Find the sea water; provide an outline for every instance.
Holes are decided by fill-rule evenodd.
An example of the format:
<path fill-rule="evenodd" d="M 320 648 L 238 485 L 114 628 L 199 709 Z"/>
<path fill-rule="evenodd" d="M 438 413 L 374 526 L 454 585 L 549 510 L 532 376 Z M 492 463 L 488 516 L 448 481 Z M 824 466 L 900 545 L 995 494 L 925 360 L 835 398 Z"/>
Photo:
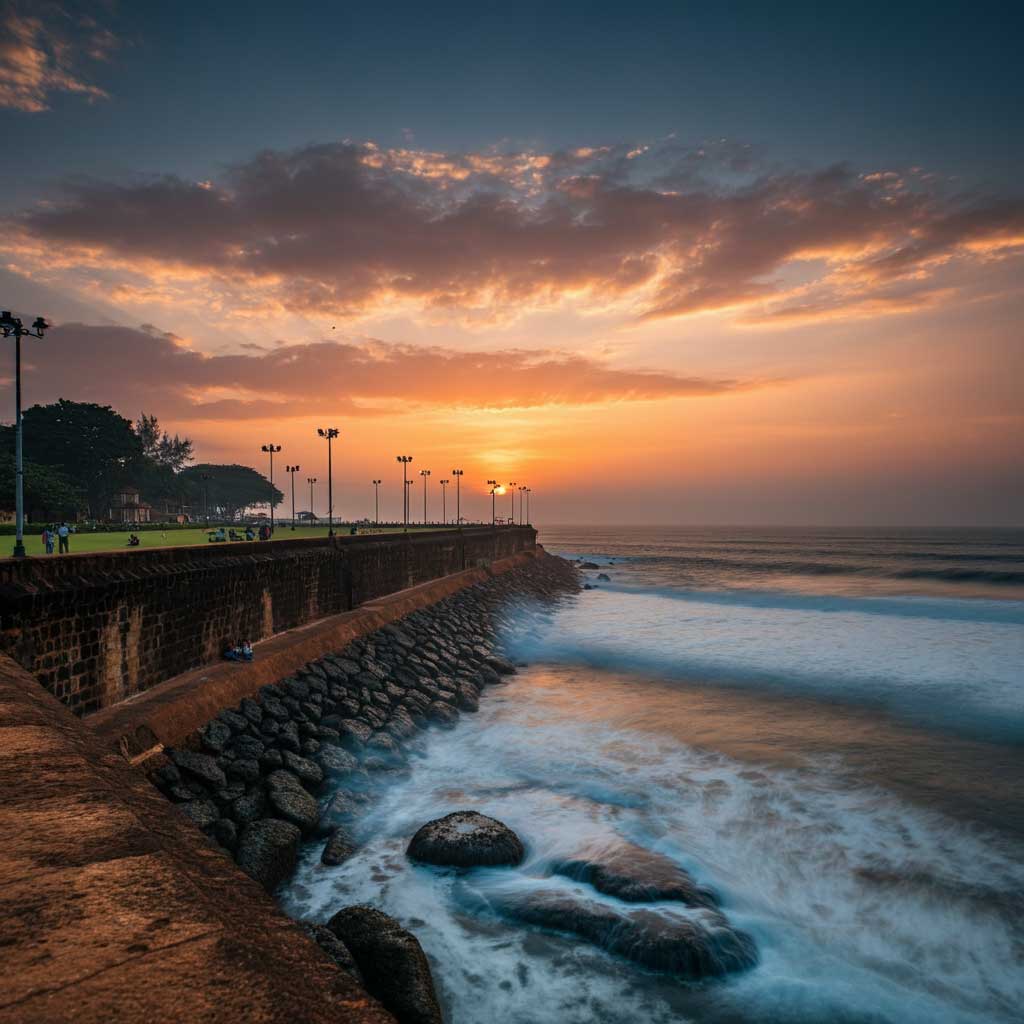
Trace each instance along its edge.
<path fill-rule="evenodd" d="M 318 846 L 310 846 L 282 902 L 295 917 L 322 920 L 349 902 L 373 902 L 414 930 L 430 957 L 447 1018 L 453 1024 L 668 1021 L 723 1022 L 969 1022 L 1021 1020 L 1024 1003 L 1024 536 L 1021 532 L 763 531 L 550 528 L 541 535 L 549 550 L 599 565 L 584 572 L 591 588 L 505 640 L 527 666 L 510 683 L 485 691 L 478 715 L 464 715 L 454 731 L 426 733 L 406 779 L 387 787 L 356 828 L 362 850 L 341 867 L 320 866 Z M 505 895 L 577 882 L 549 878 L 551 862 L 572 855 L 581 844 L 619 837 L 666 855 L 719 894 L 728 919 L 755 938 L 761 959 L 755 969 L 717 981 L 693 985 L 637 966 L 571 937 L 510 922 L 498 912 Z M 457 874 L 409 864 L 403 853 L 409 837 L 426 820 L 466 806 L 494 815 L 516 829 L 529 848 L 522 868 Z"/>

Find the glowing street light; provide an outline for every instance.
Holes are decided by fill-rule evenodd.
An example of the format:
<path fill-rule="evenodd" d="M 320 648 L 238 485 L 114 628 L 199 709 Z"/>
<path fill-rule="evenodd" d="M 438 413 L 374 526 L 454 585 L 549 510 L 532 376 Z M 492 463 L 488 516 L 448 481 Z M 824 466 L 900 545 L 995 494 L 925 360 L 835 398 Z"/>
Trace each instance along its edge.
<path fill-rule="evenodd" d="M 442 524 L 446 526 L 447 525 L 446 512 L 446 489 L 451 480 L 447 479 L 442 479 L 439 481 L 442 491 Z"/>
<path fill-rule="evenodd" d="M 295 531 L 296 525 L 295 498 L 295 474 L 300 470 L 300 466 L 296 465 L 286 465 L 286 471 L 290 474 L 291 482 L 292 514 L 292 520 L 291 529 Z"/>
<path fill-rule="evenodd" d="M 413 457 L 406 455 L 396 456 L 396 461 L 403 465 L 403 527 L 407 532 L 409 523 L 409 507 L 407 469 L 408 464 L 413 461 Z"/>
<path fill-rule="evenodd" d="M 379 525 L 379 487 L 382 482 L 380 479 L 374 479 L 372 483 L 375 489 L 375 515 L 374 519 L 375 525 Z"/>
<path fill-rule="evenodd" d="M 15 337 L 15 399 L 16 403 L 15 444 L 15 479 L 16 533 L 13 556 L 21 559 L 26 556 L 23 537 L 24 511 L 23 480 L 24 476 L 22 411 L 21 406 L 21 338 L 29 336 L 41 339 L 49 326 L 42 316 L 37 317 L 30 328 L 24 327 L 21 319 L 13 316 L 10 311 L 3 311 L 0 315 L 0 327 L 4 338 Z"/>
<path fill-rule="evenodd" d="M 314 512 L 314 486 L 317 482 L 317 477 L 307 477 L 307 482 L 310 487 L 310 525 L 313 526 Z"/>
<path fill-rule="evenodd" d="M 423 520 L 425 526 L 427 523 L 427 483 L 432 471 L 428 469 L 421 470 L 419 475 L 423 478 L 423 499 L 424 507 Z"/>
<path fill-rule="evenodd" d="M 275 501 L 273 493 L 273 454 L 282 450 L 280 445 L 270 443 L 261 446 L 262 451 L 269 454 L 270 462 L 270 483 L 271 487 L 270 512 L 270 529 L 272 535 L 274 530 L 274 513 Z"/>
<path fill-rule="evenodd" d="M 456 523 L 457 527 L 461 525 L 460 492 L 461 477 L 463 474 L 463 469 L 451 469 L 452 476 L 455 477 L 457 486 L 457 493 L 456 498 L 457 502 Z"/>
<path fill-rule="evenodd" d="M 492 499 L 492 527 L 494 527 L 496 523 L 495 496 L 500 486 L 496 480 L 488 480 L 487 483 L 491 488 L 490 492 Z"/>
<path fill-rule="evenodd" d="M 329 523 L 329 528 L 328 537 L 334 537 L 333 524 L 333 487 L 332 464 L 332 441 L 339 436 L 339 428 L 328 427 L 330 428 L 318 428 L 317 432 L 320 437 L 327 440 L 328 448 L 328 486 L 329 494 L 328 501 Z"/>

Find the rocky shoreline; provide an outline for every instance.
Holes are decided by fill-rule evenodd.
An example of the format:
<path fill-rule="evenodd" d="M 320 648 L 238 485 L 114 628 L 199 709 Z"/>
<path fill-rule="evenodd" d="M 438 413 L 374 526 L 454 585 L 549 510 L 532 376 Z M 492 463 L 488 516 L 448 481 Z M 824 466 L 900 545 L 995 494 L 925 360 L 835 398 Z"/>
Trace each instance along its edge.
<path fill-rule="evenodd" d="M 170 750 L 150 772 L 153 783 L 246 872 L 270 892 L 293 875 L 302 843 L 319 843 L 323 865 L 340 865 L 358 850 L 351 826 L 383 785 L 410 772 L 408 761 L 424 729 L 454 727 L 461 713 L 476 712 L 483 690 L 517 671 L 500 650 L 498 636 L 518 628 L 538 601 L 544 606 L 583 589 L 578 567 L 544 552 L 529 563 L 488 579 L 355 641 L 218 714 L 182 748 Z M 748 967 L 758 959 L 752 940 L 729 926 L 714 895 L 665 858 L 626 844 L 618 851 L 582 851 L 572 861 L 551 866 L 550 875 L 572 878 L 631 906 L 621 910 L 545 887 L 494 909 L 510 919 L 571 934 L 645 966 L 697 979 Z M 355 978 L 403 1024 L 437 1024 L 442 1020 L 426 956 L 414 936 L 373 906 L 342 907 L 325 925 L 307 925 L 307 930 L 328 956 Z M 408 856 L 417 863 L 455 870 L 522 863 L 527 845 L 499 821 L 456 808 L 444 818 L 424 824 L 409 843 Z M 681 919 L 659 914 L 656 901 L 676 901 L 689 917 Z"/>

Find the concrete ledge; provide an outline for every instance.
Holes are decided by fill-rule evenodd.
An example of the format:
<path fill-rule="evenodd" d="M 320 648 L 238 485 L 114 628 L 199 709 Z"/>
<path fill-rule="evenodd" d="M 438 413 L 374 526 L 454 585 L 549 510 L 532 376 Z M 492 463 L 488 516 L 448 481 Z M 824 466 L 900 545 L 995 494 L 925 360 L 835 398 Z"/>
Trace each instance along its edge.
<path fill-rule="evenodd" d="M 259 885 L 240 872 L 135 771 L 101 745 L 99 739 L 12 660 L 0 654 L 0 872 L 3 908 L 0 918 L 0 1023 L 45 1024 L 72 1020 L 86 1024 L 152 1024 L 174 1021 L 220 1024 L 294 1022 L 317 1024 L 394 1024 L 393 1018 L 339 969 L 274 904 Z"/>
<path fill-rule="evenodd" d="M 279 634 L 255 645 L 256 657 L 252 663 L 221 662 L 179 675 L 155 686 L 133 698 L 99 712 L 84 720 L 108 750 L 119 750 L 129 756 L 143 754 L 157 744 L 177 745 L 221 711 L 256 693 L 263 686 L 290 675 L 309 662 L 338 651 L 354 639 L 421 608 L 428 607 L 466 587 L 526 563 L 544 553 L 541 547 L 495 562 L 486 568 L 469 569 L 370 601 L 352 611 L 330 616 Z"/>

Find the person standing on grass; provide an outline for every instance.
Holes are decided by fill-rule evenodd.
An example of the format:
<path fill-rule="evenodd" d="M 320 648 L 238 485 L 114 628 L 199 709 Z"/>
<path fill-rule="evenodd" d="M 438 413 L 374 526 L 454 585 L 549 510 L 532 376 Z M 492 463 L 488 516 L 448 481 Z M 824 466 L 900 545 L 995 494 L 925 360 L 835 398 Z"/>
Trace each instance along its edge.
<path fill-rule="evenodd" d="M 55 534 L 52 525 L 48 524 L 44 526 L 41 537 L 44 547 L 45 553 L 52 555 L 54 551 Z"/>
<path fill-rule="evenodd" d="M 66 522 L 62 522 L 58 528 L 57 532 L 59 543 L 59 553 L 69 553 L 69 535 L 70 531 Z"/>

